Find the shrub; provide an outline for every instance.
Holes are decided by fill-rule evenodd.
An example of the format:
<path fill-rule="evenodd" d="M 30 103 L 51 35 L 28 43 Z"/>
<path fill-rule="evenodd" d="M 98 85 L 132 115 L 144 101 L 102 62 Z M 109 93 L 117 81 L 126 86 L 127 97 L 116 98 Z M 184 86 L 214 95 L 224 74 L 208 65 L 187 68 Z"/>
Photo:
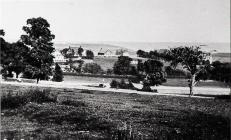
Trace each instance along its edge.
<path fill-rule="evenodd" d="M 129 80 L 129 83 L 127 85 L 129 89 L 134 89 L 135 88 L 132 82 L 132 81 Z"/>
<path fill-rule="evenodd" d="M 124 89 L 128 89 L 127 84 L 126 84 L 124 79 L 122 79 L 119 84 L 119 86 L 118 84 L 119 88 Z"/>
<path fill-rule="evenodd" d="M 26 98 L 31 102 L 43 103 L 44 102 L 55 102 L 57 98 L 57 96 L 56 95 L 52 95 L 49 90 L 43 90 L 41 91 L 37 89 L 35 90 L 30 90 L 23 95 Z"/>
<path fill-rule="evenodd" d="M 153 92 L 153 90 L 149 87 L 151 86 L 142 86 L 144 87 L 140 90 L 142 91 L 149 92 Z"/>
<path fill-rule="evenodd" d="M 143 86 L 141 90 L 138 91 L 152 92 L 157 92 L 157 90 L 156 89 L 152 90 L 148 81 L 146 80 L 143 81 Z"/>
<path fill-rule="evenodd" d="M 99 87 L 104 88 L 106 86 L 103 84 L 99 84 Z"/>
<path fill-rule="evenodd" d="M 63 81 L 63 72 L 59 65 L 56 63 L 55 68 L 54 75 L 52 81 L 61 82 Z"/>
<path fill-rule="evenodd" d="M 11 108 L 11 109 L 19 107 L 24 105 L 28 103 L 29 102 L 35 102 L 39 103 L 48 102 L 55 102 L 57 98 L 57 96 L 50 93 L 50 91 L 46 90 L 41 91 L 39 90 L 30 90 L 25 93 L 18 93 L 14 95 L 10 92 L 6 95 L 3 95 L 1 98 L 1 105 L 2 109 L 7 109 Z"/>
<path fill-rule="evenodd" d="M 9 109 L 9 108 L 11 109 L 19 107 L 24 105 L 29 102 L 29 100 L 23 96 L 18 95 L 20 94 L 13 95 L 10 91 L 7 95 L 3 95 L 1 98 L 1 108 L 4 109 Z"/>
<path fill-rule="evenodd" d="M 110 75 L 113 74 L 113 69 L 107 69 L 106 73 L 108 74 L 106 75 Z"/>
<path fill-rule="evenodd" d="M 112 80 L 111 84 L 110 82 L 110 87 L 113 88 L 118 88 L 119 83 L 115 80 Z"/>
<path fill-rule="evenodd" d="M 111 88 L 115 88 L 126 89 L 131 89 L 136 90 L 136 89 L 133 84 L 129 79 L 129 81 L 127 84 L 123 78 L 120 82 L 116 81 L 117 80 L 112 80 L 112 82 L 110 84 Z"/>

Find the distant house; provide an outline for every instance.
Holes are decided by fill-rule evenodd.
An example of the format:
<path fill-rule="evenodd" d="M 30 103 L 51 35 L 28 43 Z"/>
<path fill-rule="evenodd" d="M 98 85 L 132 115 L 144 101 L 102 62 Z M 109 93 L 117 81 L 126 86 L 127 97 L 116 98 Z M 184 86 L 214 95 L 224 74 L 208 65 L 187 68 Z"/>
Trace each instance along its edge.
<path fill-rule="evenodd" d="M 63 63 L 67 62 L 67 59 L 63 56 L 59 50 L 55 50 L 55 52 L 53 54 L 54 58 L 54 62 L 57 63 Z"/>
<path fill-rule="evenodd" d="M 99 52 L 98 51 L 98 56 L 106 56 L 104 57 L 110 56 L 114 56 L 112 52 L 112 50 L 111 52 L 108 48 L 106 51 L 101 48 Z"/>

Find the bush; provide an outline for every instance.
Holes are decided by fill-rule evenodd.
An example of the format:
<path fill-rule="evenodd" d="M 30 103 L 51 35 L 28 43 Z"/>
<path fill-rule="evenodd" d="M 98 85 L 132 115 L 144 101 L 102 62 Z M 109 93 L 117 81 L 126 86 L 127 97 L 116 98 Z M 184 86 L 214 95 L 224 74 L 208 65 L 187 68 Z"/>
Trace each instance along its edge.
<path fill-rule="evenodd" d="M 124 79 L 122 79 L 119 84 L 119 86 L 118 84 L 119 88 L 124 89 L 128 89 L 127 84 L 126 84 Z"/>
<path fill-rule="evenodd" d="M 153 90 L 149 87 L 151 86 L 142 86 L 144 87 L 140 90 L 143 91 L 148 92 L 152 92 Z"/>
<path fill-rule="evenodd" d="M 120 82 L 119 82 L 115 80 L 111 80 L 113 81 L 110 83 L 111 88 L 116 88 L 125 89 L 129 89 L 136 90 L 136 89 L 133 84 L 129 79 L 129 81 L 127 84 L 123 78 Z"/>
<path fill-rule="evenodd" d="M 107 69 L 106 73 L 108 74 L 106 75 L 110 75 L 113 74 L 113 69 Z"/>
<path fill-rule="evenodd" d="M 99 87 L 104 88 L 106 86 L 103 84 L 99 84 Z"/>
<path fill-rule="evenodd" d="M 13 95 L 10 91 L 7 95 L 3 95 L 1 98 L 1 108 L 4 109 L 9 109 L 9 108 L 11 109 L 19 107 L 24 105 L 29 102 L 29 100 L 23 96 L 18 95 L 20 94 Z"/>
<path fill-rule="evenodd" d="M 52 95 L 48 90 L 39 91 L 41 90 L 31 90 L 25 93 L 26 94 L 20 93 L 18 91 L 18 93 L 14 95 L 10 92 L 6 95 L 3 95 L 1 98 L 1 105 L 2 109 L 11 109 L 15 108 L 20 107 L 28 103 L 29 102 L 35 102 L 39 103 L 48 102 L 55 102 L 57 98 L 57 96 L 56 95 Z"/>
<path fill-rule="evenodd" d="M 61 82 L 63 81 L 63 72 L 59 65 L 56 63 L 55 68 L 54 75 L 52 81 Z"/>
<path fill-rule="evenodd" d="M 43 103 L 44 102 L 55 102 L 57 98 L 57 96 L 56 95 L 52 95 L 49 90 L 42 90 L 42 91 L 35 89 L 37 90 L 31 90 L 25 93 L 25 95 L 22 95 L 26 98 L 31 102 Z"/>
<path fill-rule="evenodd" d="M 127 85 L 129 89 L 134 89 L 135 88 L 132 82 L 129 80 L 129 83 Z"/>
<path fill-rule="evenodd" d="M 118 88 L 118 84 L 119 84 L 116 80 L 112 80 L 111 84 L 110 82 L 110 87 L 113 88 Z"/>

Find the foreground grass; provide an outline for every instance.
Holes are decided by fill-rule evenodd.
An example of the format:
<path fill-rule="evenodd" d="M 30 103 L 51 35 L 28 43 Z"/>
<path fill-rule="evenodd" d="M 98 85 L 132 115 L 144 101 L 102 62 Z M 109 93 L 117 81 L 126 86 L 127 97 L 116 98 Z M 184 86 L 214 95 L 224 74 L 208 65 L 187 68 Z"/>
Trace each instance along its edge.
<path fill-rule="evenodd" d="M 51 88 L 49 89 L 45 88 L 45 91 L 55 95 L 56 102 L 41 102 L 33 101 L 14 108 L 6 108 L 2 110 L 1 121 L 2 129 L 1 134 L 2 138 L 21 138 L 46 139 L 118 139 L 127 137 L 129 139 L 204 139 L 222 139 L 229 139 L 230 135 L 230 119 L 228 118 L 231 114 L 231 102 L 227 100 L 190 98 L 163 96 L 153 96 L 133 94 L 113 93 L 95 91 Z M 16 86 L 2 85 L 2 90 L 6 95 L 11 90 L 13 95 L 19 91 L 23 95 L 29 90 L 34 90 L 34 87 L 20 87 Z"/>

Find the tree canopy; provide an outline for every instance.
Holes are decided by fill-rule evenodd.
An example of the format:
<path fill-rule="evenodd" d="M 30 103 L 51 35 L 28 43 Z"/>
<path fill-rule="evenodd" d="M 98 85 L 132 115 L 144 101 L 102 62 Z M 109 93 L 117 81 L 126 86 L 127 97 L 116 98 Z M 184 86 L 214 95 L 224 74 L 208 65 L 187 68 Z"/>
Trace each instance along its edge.
<path fill-rule="evenodd" d="M 60 51 L 62 55 L 66 58 L 72 58 L 74 55 L 75 54 L 74 49 L 73 50 L 70 46 L 69 48 L 65 48 Z"/>
<path fill-rule="evenodd" d="M 166 81 L 163 71 L 163 63 L 157 60 L 153 60 L 149 59 L 150 60 L 145 61 L 143 65 L 144 69 L 144 71 L 146 75 L 145 79 L 143 80 L 143 84 L 144 88 L 147 88 L 149 86 L 153 86 L 160 85 L 164 82 Z"/>
<path fill-rule="evenodd" d="M 90 50 L 86 50 L 86 58 L 89 59 L 94 59 L 94 53 Z"/>
<path fill-rule="evenodd" d="M 46 19 L 40 17 L 36 18 L 32 18 L 27 20 L 27 25 L 23 26 L 23 30 L 26 34 L 25 35 L 21 35 L 21 41 L 30 48 L 29 55 L 27 61 L 28 64 L 26 70 L 25 74 L 29 75 L 29 79 L 30 78 L 36 77 L 38 81 L 41 78 L 46 80 L 49 74 L 50 76 L 52 72 L 50 67 L 53 63 L 53 58 L 55 57 L 51 54 L 54 50 L 52 41 L 55 37 L 51 32 L 49 28 L 50 26 Z"/>
<path fill-rule="evenodd" d="M 82 56 L 83 51 L 84 51 L 82 47 L 81 46 L 77 49 L 79 50 L 77 51 L 79 56 Z"/>
<path fill-rule="evenodd" d="M 4 30 L 2 29 L 0 29 L 0 36 L 4 36 L 5 34 Z"/>
<path fill-rule="evenodd" d="M 19 74 L 24 71 L 26 65 L 27 55 L 28 57 L 29 48 L 22 43 L 21 42 L 11 43 L 6 42 L 2 37 L 0 37 L 1 49 L 1 63 L 3 68 L 2 72 L 4 76 L 13 76 L 12 73 L 13 72 L 17 73 L 16 74 L 16 76 L 17 78 Z M 5 34 L 3 30 L 0 30 L 1 34 L 3 35 Z"/>
<path fill-rule="evenodd" d="M 175 67 L 177 64 L 181 64 L 185 70 L 186 69 L 191 75 L 191 77 L 189 81 L 190 93 L 190 95 L 193 95 L 193 88 L 200 79 L 195 77 L 203 71 L 206 70 L 206 67 L 210 66 L 209 63 L 206 58 L 207 58 L 208 54 L 200 50 L 200 47 L 194 46 L 189 46 L 191 47 L 186 46 L 184 47 L 179 47 L 170 49 L 167 54 L 168 57 L 171 62 L 171 65 Z"/>
<path fill-rule="evenodd" d="M 119 56 L 118 59 L 114 65 L 113 68 L 114 73 L 119 75 L 123 75 L 130 74 L 131 64 L 132 59 L 130 57 L 126 56 Z"/>

